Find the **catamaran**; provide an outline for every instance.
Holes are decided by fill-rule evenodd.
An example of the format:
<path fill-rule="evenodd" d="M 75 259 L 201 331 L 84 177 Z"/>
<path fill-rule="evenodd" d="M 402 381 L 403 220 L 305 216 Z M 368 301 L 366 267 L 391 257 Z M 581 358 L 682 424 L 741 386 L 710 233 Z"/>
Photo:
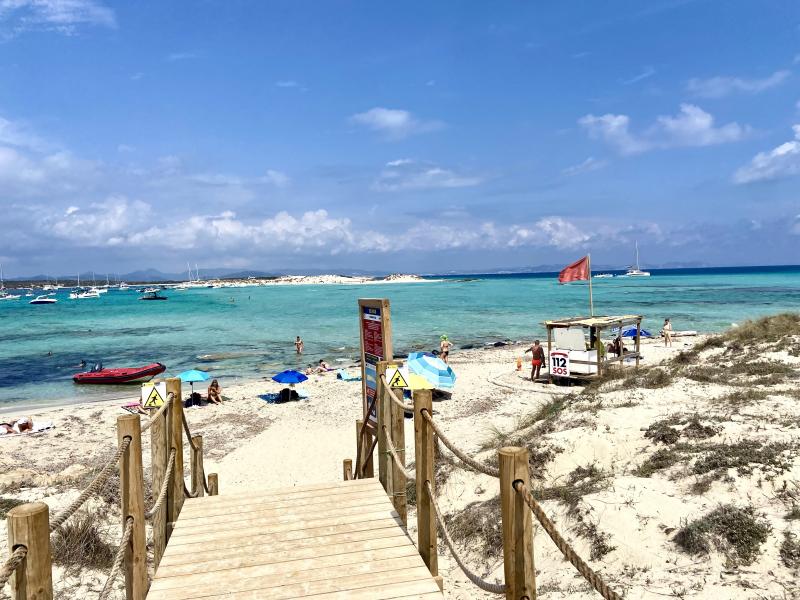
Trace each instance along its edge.
<path fill-rule="evenodd" d="M 627 270 L 625 277 L 647 277 L 651 276 L 651 273 L 647 271 L 641 271 L 639 261 L 639 257 L 638 240 L 635 244 L 635 266 L 630 266 Z"/>

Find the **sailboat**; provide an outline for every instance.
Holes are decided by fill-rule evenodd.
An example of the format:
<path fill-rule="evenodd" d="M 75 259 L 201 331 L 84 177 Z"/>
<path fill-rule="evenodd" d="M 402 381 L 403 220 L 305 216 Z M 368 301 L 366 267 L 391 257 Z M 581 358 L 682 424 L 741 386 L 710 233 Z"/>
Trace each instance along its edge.
<path fill-rule="evenodd" d="M 0 300 L 15 300 L 20 298 L 20 295 L 10 294 L 6 289 L 4 285 L 2 269 L 2 265 L 0 265 Z"/>
<path fill-rule="evenodd" d="M 635 244 L 635 266 L 631 266 L 628 268 L 625 277 L 647 277 L 651 276 L 651 273 L 647 271 L 641 271 L 639 261 L 639 257 L 638 240 Z"/>
<path fill-rule="evenodd" d="M 100 295 L 96 288 L 94 288 L 87 290 L 81 287 L 80 282 L 80 276 L 78 273 L 78 283 L 77 287 L 74 291 L 69 294 L 69 299 L 78 299 L 99 298 Z"/>

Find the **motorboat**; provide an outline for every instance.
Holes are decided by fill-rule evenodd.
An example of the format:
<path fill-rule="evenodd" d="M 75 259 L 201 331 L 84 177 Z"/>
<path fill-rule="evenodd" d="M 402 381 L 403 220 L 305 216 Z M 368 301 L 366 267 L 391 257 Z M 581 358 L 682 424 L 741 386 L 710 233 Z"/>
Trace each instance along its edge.
<path fill-rule="evenodd" d="M 0 264 L 0 300 L 15 300 L 20 298 L 20 295 L 12 294 L 7 291 L 4 285 L 2 267 Z"/>
<path fill-rule="evenodd" d="M 29 301 L 29 304 L 53 304 L 57 303 L 57 299 L 49 296 L 50 295 L 40 295 L 33 299 Z"/>
<path fill-rule="evenodd" d="M 161 295 L 159 290 L 154 288 L 148 288 L 143 291 L 143 295 L 138 299 L 143 300 L 167 300 L 168 297 Z"/>
<path fill-rule="evenodd" d="M 613 274 L 609 273 L 600 273 L 593 275 L 593 278 L 598 279 L 612 278 L 616 277 Z"/>
<path fill-rule="evenodd" d="M 69 294 L 69 299 L 83 299 L 100 298 L 100 295 L 97 290 L 93 289 L 89 289 L 91 290 L 76 291 Z"/>
<path fill-rule="evenodd" d="M 130 287 L 126 282 L 122 282 L 118 284 L 118 289 L 121 291 L 126 291 L 130 289 Z"/>
<path fill-rule="evenodd" d="M 639 259 L 639 255 L 638 242 L 635 242 L 635 266 L 630 266 L 627 270 L 625 277 L 647 277 L 651 276 L 651 273 L 647 271 L 642 271 L 640 268 Z"/>
<path fill-rule="evenodd" d="M 167 367 L 160 363 L 154 363 L 141 367 L 119 368 L 104 369 L 101 364 L 96 365 L 90 371 L 74 374 L 73 381 L 78 384 L 108 384 L 139 383 L 148 381 L 157 375 L 165 371 Z"/>

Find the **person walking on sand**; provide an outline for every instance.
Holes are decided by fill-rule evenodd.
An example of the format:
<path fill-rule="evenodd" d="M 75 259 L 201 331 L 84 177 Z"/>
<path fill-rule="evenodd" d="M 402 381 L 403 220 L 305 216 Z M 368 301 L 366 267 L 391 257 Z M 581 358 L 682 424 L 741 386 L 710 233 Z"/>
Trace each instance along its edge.
<path fill-rule="evenodd" d="M 450 350 L 453 344 L 449 340 L 447 335 L 442 335 L 440 339 L 440 353 L 439 357 L 447 364 Z"/>
<path fill-rule="evenodd" d="M 525 351 L 526 354 L 531 351 L 532 355 L 531 363 L 532 367 L 531 376 L 531 381 L 535 381 L 539 378 L 542 365 L 544 364 L 545 356 L 543 348 L 540 344 L 540 340 L 535 340 L 532 346 Z"/>
<path fill-rule="evenodd" d="M 672 347 L 672 338 L 673 328 L 671 322 L 668 317 L 664 322 L 662 329 L 662 334 L 664 338 L 664 347 Z"/>
<path fill-rule="evenodd" d="M 296 348 L 296 352 L 298 355 L 303 353 L 304 345 L 304 343 L 300 336 L 297 336 L 295 341 L 294 343 Z"/>

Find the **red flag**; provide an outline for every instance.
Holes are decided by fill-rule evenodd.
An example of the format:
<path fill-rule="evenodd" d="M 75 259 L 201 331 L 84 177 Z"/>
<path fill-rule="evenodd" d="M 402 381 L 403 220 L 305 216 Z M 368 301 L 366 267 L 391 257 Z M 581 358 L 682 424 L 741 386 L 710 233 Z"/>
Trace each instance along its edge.
<path fill-rule="evenodd" d="M 590 280 L 589 263 L 589 257 L 588 255 L 565 267 L 560 273 L 558 279 L 560 283 L 565 283 L 582 280 Z"/>

